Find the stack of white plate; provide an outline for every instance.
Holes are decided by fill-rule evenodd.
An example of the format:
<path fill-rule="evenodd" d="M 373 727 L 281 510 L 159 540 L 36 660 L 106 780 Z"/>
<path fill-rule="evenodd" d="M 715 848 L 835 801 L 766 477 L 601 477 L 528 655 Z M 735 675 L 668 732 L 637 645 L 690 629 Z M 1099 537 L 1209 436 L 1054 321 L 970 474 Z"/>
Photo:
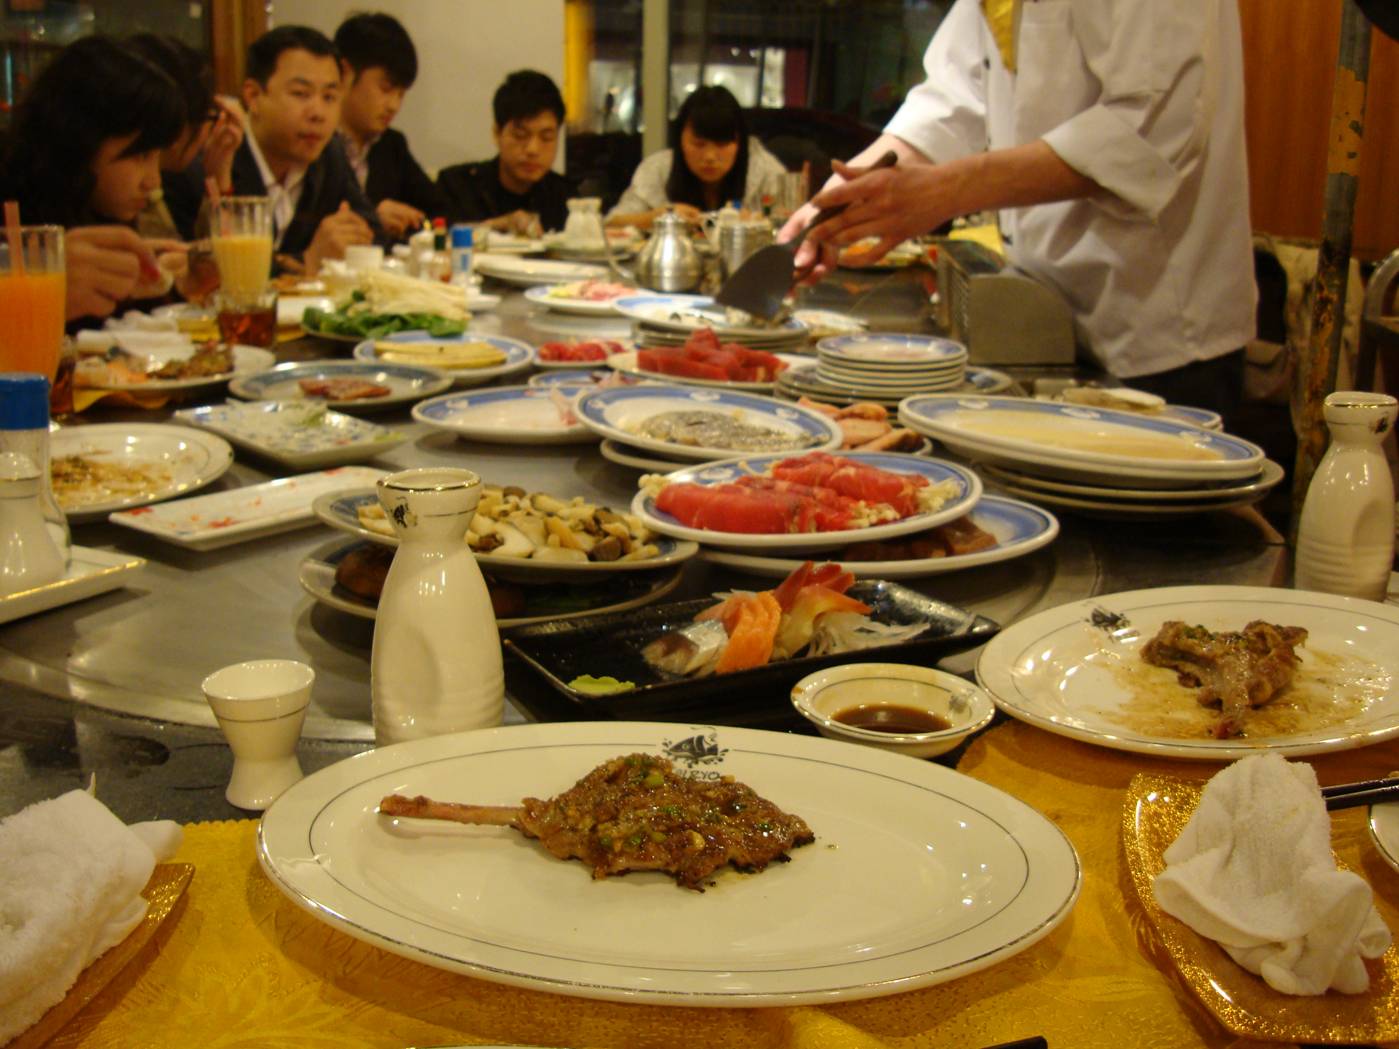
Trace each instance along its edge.
<path fill-rule="evenodd" d="M 822 339 L 817 344 L 817 377 L 829 385 L 846 388 L 861 396 L 898 396 L 958 389 L 964 381 L 967 358 L 966 347 L 951 340 L 916 334 L 863 333 Z"/>
<path fill-rule="evenodd" d="M 1282 479 L 1284 471 L 1251 442 L 1169 418 L 1020 398 L 947 394 L 908 397 L 899 406 L 899 422 L 942 443 L 950 450 L 983 466 L 988 477 L 1007 491 L 1037 503 L 1103 516 L 1134 518 L 1179 516 L 1254 503 Z"/>
<path fill-rule="evenodd" d="M 633 322 L 633 340 L 640 346 L 684 345 L 700 328 L 711 328 L 722 342 L 771 351 L 795 350 L 807 340 L 808 330 L 800 321 L 790 318 L 777 324 L 765 325 L 746 320 L 735 322 L 725 308 L 715 304 L 711 297 L 698 295 L 646 293 L 614 299 L 613 308 Z"/>
<path fill-rule="evenodd" d="M 865 393 L 857 392 L 847 385 L 827 382 L 820 377 L 817 363 L 808 359 L 807 362 L 790 367 L 778 373 L 774 391 L 778 396 L 797 401 L 803 397 L 822 403 L 845 406 L 861 402 L 873 402 L 895 410 L 908 392 L 903 390 L 882 390 Z M 990 369 L 975 367 L 966 367 L 960 387 L 955 388 L 960 392 L 990 394 L 999 393 L 1013 385 L 1013 380 L 1004 373 Z"/>

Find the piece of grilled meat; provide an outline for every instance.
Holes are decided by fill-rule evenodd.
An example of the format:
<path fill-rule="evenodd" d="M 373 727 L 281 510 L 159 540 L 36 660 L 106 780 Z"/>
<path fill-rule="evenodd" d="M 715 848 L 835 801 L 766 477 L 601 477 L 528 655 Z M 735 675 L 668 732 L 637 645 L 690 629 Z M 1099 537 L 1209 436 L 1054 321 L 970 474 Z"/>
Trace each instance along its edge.
<path fill-rule="evenodd" d="M 1198 699 L 1202 705 L 1220 705 L 1221 715 L 1214 732 L 1215 738 L 1228 738 L 1242 734 L 1242 720 L 1247 711 L 1268 702 L 1291 683 L 1300 662 L 1294 647 L 1306 641 L 1307 631 L 1303 628 L 1277 625 L 1258 620 L 1248 623 L 1242 631 L 1213 633 L 1201 626 L 1191 626 L 1179 621 L 1167 621 L 1140 652 L 1146 662 L 1176 670 L 1181 685 L 1201 688 Z"/>
<path fill-rule="evenodd" d="M 551 799 L 525 798 L 520 807 L 463 805 L 390 794 L 380 802 L 379 812 L 384 815 L 510 826 L 539 841 L 558 859 L 578 859 L 591 866 L 594 879 L 640 870 L 661 870 L 673 875 L 679 886 L 702 891 L 705 880 L 726 863 L 742 870 L 760 871 L 773 861 L 787 861 L 789 849 L 814 841 L 814 834 L 800 817 L 786 813 L 729 775 L 712 782 L 679 776 L 667 758 L 638 753 L 614 758 L 598 766 L 567 791 Z"/>

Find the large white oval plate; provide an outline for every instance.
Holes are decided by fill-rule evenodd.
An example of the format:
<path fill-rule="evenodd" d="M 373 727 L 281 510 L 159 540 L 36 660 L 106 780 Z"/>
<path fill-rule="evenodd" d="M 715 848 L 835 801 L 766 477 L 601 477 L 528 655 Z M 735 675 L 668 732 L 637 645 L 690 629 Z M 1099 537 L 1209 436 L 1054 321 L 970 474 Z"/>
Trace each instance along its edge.
<path fill-rule="evenodd" d="M 935 512 L 917 514 L 897 521 L 861 528 L 837 531 L 776 534 L 725 532 L 689 527 L 656 508 L 654 499 L 644 491 L 638 492 L 630 508 L 654 531 L 716 547 L 745 551 L 768 550 L 806 551 L 827 550 L 852 543 L 904 536 L 942 524 L 970 512 L 983 495 L 980 477 L 960 465 L 914 454 L 855 452 L 841 453 L 841 457 L 895 473 L 918 474 L 934 484 L 949 480 L 957 484 L 960 492 Z M 666 475 L 668 480 L 710 486 L 729 482 L 749 473 L 761 473 L 771 464 L 801 453 L 778 453 L 743 457 L 702 464 Z"/>
<path fill-rule="evenodd" d="M 550 294 L 556 285 L 546 284 L 529 287 L 524 293 L 524 297 L 527 301 L 558 313 L 582 316 L 594 316 L 613 317 L 618 315 L 614 305 L 615 299 L 597 300 L 554 294 Z"/>
<path fill-rule="evenodd" d="M 966 554 L 903 560 L 869 561 L 840 561 L 841 566 L 858 577 L 893 579 L 920 578 L 1003 561 L 1026 555 L 1047 545 L 1057 537 L 1060 524 L 1051 513 L 1028 503 L 984 494 L 970 513 L 973 522 L 996 537 L 997 543 L 994 547 Z M 769 557 L 726 550 L 703 550 L 700 556 L 705 560 L 762 577 L 783 578 L 802 565 L 806 558 Z M 836 553 L 828 560 L 836 560 L 840 554 Z"/>
<path fill-rule="evenodd" d="M 524 287 L 554 284 L 605 277 L 609 271 L 603 266 L 556 260 L 528 258 L 505 254 L 482 253 L 474 255 L 473 269 L 477 272 L 513 285 Z"/>
<path fill-rule="evenodd" d="M 1082 881 L 1077 854 L 1062 832 L 1035 810 L 996 788 L 935 764 L 817 738 L 734 728 L 619 722 L 512 726 L 407 743 L 360 754 L 309 776 L 285 792 L 263 816 L 258 837 L 258 860 L 277 887 L 314 916 L 359 939 L 424 963 L 498 982 L 587 998 L 694 1006 L 756 1006 L 869 998 L 928 986 L 989 967 L 1042 939 L 1070 913 Z M 656 871 L 597 881 L 581 863 L 560 861 L 511 829 L 392 821 L 377 814 L 377 803 L 389 792 L 498 806 L 560 793 L 606 759 L 638 751 L 673 755 L 681 770 L 705 777 L 730 774 L 810 825 L 818 840 L 758 875 L 719 871 L 706 893 L 684 890 Z"/>
<path fill-rule="evenodd" d="M 62 427 L 50 434 L 50 452 L 53 459 L 69 456 L 91 457 L 94 461 L 159 472 L 163 475 L 124 494 L 96 494 L 89 500 L 62 506 L 70 521 L 84 521 L 116 511 L 151 504 L 200 489 L 224 474 L 234 462 L 233 448 L 222 437 L 186 426 L 164 424 L 110 423 Z"/>
<path fill-rule="evenodd" d="M 686 377 L 643 369 L 639 362 L 639 350 L 610 355 L 603 364 L 622 374 L 655 382 L 710 388 L 758 392 L 771 392 L 776 380 L 761 381 L 713 380 Z M 799 367 L 810 359 L 794 354 L 775 353 L 789 368 Z"/>
<path fill-rule="evenodd" d="M 467 439 L 493 443 L 553 445 L 597 442 L 599 438 L 595 432 L 578 422 L 564 424 L 558 402 L 561 395 L 567 403 L 568 396 L 546 388 L 526 386 L 511 386 L 448 394 L 416 404 L 412 411 L 413 418 L 432 427 L 455 433 Z"/>
<path fill-rule="evenodd" d="M 644 293 L 617 299 L 613 304 L 615 311 L 633 320 L 664 330 L 679 332 L 690 332 L 709 326 L 722 338 L 765 338 L 787 336 L 803 336 L 808 329 L 796 318 L 789 318 L 779 325 L 758 326 L 729 323 L 726 309 L 715 304 L 713 297 L 701 295 Z"/>
<path fill-rule="evenodd" d="M 659 549 L 655 557 L 644 560 L 601 562 L 549 562 L 487 554 L 476 554 L 478 564 L 500 578 L 531 582 L 550 579 L 579 579 L 619 572 L 643 572 L 677 565 L 695 556 L 698 551 L 698 544 L 658 535 L 649 540 Z M 349 489 L 320 496 L 312 503 L 312 511 L 324 523 L 339 530 L 389 546 L 398 546 L 397 536 L 368 529 L 359 521 L 359 509 L 364 506 L 377 506 L 379 502 L 375 489 Z"/>
<path fill-rule="evenodd" d="M 1239 438 L 1166 419 L 1112 410 L 1022 398 L 935 393 L 907 398 L 899 404 L 899 422 L 941 442 L 968 458 L 1016 465 L 1028 472 L 1048 468 L 1078 476 L 1147 479 L 1171 486 L 1248 478 L 1260 473 L 1265 455 L 1260 447 Z M 1212 459 L 1189 458 L 1196 452 L 1214 454 Z"/>
<path fill-rule="evenodd" d="M 708 410 L 737 416 L 741 421 L 796 435 L 805 435 L 812 443 L 783 454 L 796 456 L 805 452 L 839 448 L 844 437 L 836 421 L 818 412 L 754 393 L 673 385 L 640 385 L 583 391 L 574 405 L 579 421 L 601 435 L 640 448 L 689 460 L 707 461 L 732 457 L 739 450 L 688 445 L 646 437 L 630 429 L 661 412 L 685 410 Z"/>
<path fill-rule="evenodd" d="M 446 343 L 485 342 L 505 353 L 506 359 L 502 364 L 481 368 L 431 368 L 427 365 L 418 365 L 450 378 L 456 386 L 474 386 L 527 370 L 533 361 L 534 349 L 527 343 L 508 337 L 468 331 L 458 336 L 433 337 L 424 332 L 403 332 L 386 336 L 376 341 L 405 343 L 422 342 Z M 353 352 L 354 359 L 384 365 L 377 352 L 374 338 L 357 343 Z"/>
<path fill-rule="evenodd" d="M 231 380 L 229 389 L 235 396 L 248 400 L 310 400 L 341 410 L 375 410 L 412 403 L 441 392 L 451 386 L 451 379 L 441 371 L 415 366 L 383 362 L 367 363 L 356 360 L 317 360 L 279 364 L 267 371 Z M 363 379 L 389 388 L 389 392 L 382 395 L 343 400 L 310 397 L 300 389 L 301 380 L 346 379 Z"/>
<path fill-rule="evenodd" d="M 173 379 L 153 379 L 141 382 L 125 383 L 101 383 L 94 385 L 84 385 L 79 388 L 137 392 L 186 391 L 216 385 L 238 376 L 248 376 L 267 370 L 276 363 L 275 353 L 265 349 L 235 344 L 231 349 L 232 370 L 210 375 Z"/>
<path fill-rule="evenodd" d="M 1140 590 L 1098 596 L 1047 610 L 1004 629 L 984 647 L 977 664 L 977 679 L 1006 713 L 1055 733 L 1114 749 L 1196 760 L 1228 761 L 1270 749 L 1293 757 L 1349 749 L 1384 741 L 1399 733 L 1399 608 L 1365 600 L 1304 591 L 1258 587 L 1200 586 Z M 1284 735 L 1222 739 L 1174 734 L 1160 728 L 1173 713 L 1158 703 L 1147 707 L 1125 683 L 1122 669 L 1138 665 L 1140 647 L 1171 618 L 1217 630 L 1238 630 L 1252 620 L 1305 627 L 1310 634 L 1299 651 L 1302 677 L 1310 671 L 1352 681 L 1357 673 L 1369 674 L 1376 697 L 1352 717 L 1335 725 Z M 1191 697 L 1185 694 L 1179 716 L 1186 717 Z M 1150 668 L 1169 681 L 1170 670 Z"/>

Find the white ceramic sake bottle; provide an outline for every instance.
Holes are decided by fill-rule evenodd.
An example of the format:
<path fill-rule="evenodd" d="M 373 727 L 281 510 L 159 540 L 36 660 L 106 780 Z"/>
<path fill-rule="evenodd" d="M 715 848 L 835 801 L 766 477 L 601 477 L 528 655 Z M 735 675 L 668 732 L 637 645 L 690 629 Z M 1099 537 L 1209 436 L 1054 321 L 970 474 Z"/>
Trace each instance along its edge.
<path fill-rule="evenodd" d="M 40 501 L 42 475 L 38 466 L 29 457 L 13 452 L 0 452 L 0 596 L 6 596 L 53 582 L 64 576 L 66 567 L 63 556 L 46 527 Z"/>
<path fill-rule="evenodd" d="M 1299 525 L 1294 577 L 1295 588 L 1384 600 L 1395 551 L 1395 492 L 1389 466 L 1380 444 L 1393 427 L 1399 404 L 1393 396 L 1361 392 L 1335 392 L 1324 401 L 1324 414 L 1332 441 L 1308 488 Z"/>
<path fill-rule="evenodd" d="M 400 541 L 379 599 L 371 654 L 371 697 L 376 742 L 379 746 L 453 732 L 499 725 L 503 718 L 504 690 L 501 644 L 486 585 L 464 536 L 482 493 L 479 475 L 464 469 L 426 468 L 401 471 L 378 480 L 378 495 Z"/>

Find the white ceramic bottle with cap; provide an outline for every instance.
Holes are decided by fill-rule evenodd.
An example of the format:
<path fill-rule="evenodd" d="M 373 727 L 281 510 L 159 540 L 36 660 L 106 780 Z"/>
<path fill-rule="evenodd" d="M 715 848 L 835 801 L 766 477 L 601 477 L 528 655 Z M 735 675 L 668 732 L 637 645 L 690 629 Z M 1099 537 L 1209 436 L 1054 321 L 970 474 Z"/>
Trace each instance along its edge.
<path fill-rule="evenodd" d="M 1308 488 L 1299 524 L 1294 576 L 1295 588 L 1384 600 L 1395 551 L 1395 493 L 1388 463 L 1380 445 L 1394 425 L 1399 404 L 1393 396 L 1361 392 L 1335 392 L 1324 401 L 1324 416 L 1332 436 L 1330 445 Z"/>
<path fill-rule="evenodd" d="M 49 583 L 62 577 L 66 569 L 64 558 L 46 527 L 40 503 L 41 471 L 29 457 L 15 452 L 0 452 L 0 596 L 6 596 Z"/>
<path fill-rule="evenodd" d="M 383 477 L 377 484 L 379 498 L 400 541 L 384 584 L 377 609 L 371 656 L 371 694 L 376 743 L 381 745 L 501 724 L 505 704 L 501 645 L 487 587 L 464 536 L 481 495 L 481 480 L 472 470 L 422 467 Z"/>
<path fill-rule="evenodd" d="M 15 452 L 28 458 L 39 470 L 39 505 L 48 531 L 63 560 L 65 569 L 71 558 L 71 534 L 65 515 L 54 498 L 50 477 L 49 426 L 49 382 L 44 376 L 33 373 L 0 373 L 0 452 Z"/>

